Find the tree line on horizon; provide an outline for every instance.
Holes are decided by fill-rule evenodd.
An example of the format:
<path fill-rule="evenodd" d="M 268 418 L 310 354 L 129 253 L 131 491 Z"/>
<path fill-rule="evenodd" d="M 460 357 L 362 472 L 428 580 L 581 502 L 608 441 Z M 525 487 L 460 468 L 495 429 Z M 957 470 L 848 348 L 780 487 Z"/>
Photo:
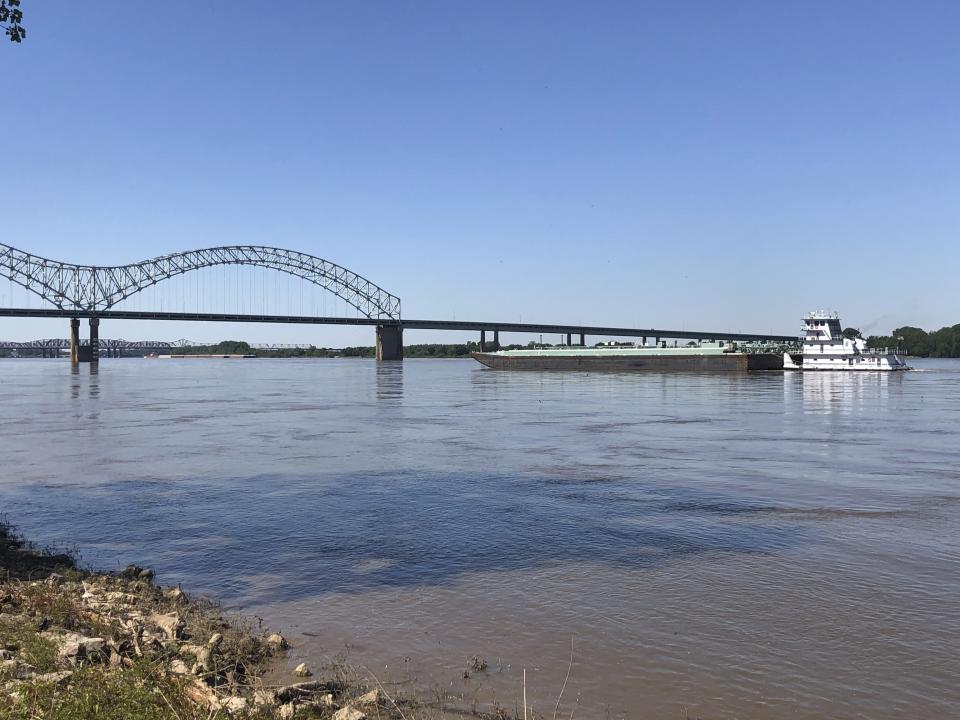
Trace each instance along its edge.
<path fill-rule="evenodd" d="M 235 340 L 225 340 L 213 345 L 191 346 L 176 349 L 177 354 L 207 354 L 214 355 L 237 354 L 255 354 L 261 357 L 288 358 L 316 358 L 353 357 L 370 358 L 375 357 L 376 351 L 374 346 L 353 346 L 336 349 L 319 347 L 299 348 L 280 348 L 272 350 L 254 349 L 248 342 Z M 458 343 L 444 344 L 440 343 L 408 345 L 404 346 L 404 358 L 456 358 L 469 357 L 471 353 L 480 351 L 479 343 L 471 341 L 466 343 Z M 515 344 L 500 346 L 503 350 L 534 347 L 534 342 L 524 345 Z"/>
<path fill-rule="evenodd" d="M 894 329 L 890 335 L 871 335 L 866 338 L 867 348 L 887 348 L 896 349 L 903 353 L 918 357 L 951 358 L 960 357 L 960 324 L 947 326 L 935 331 L 928 332 L 919 327 L 905 326 Z M 860 330 L 853 328 L 846 328 L 843 334 L 848 337 L 862 337 Z"/>

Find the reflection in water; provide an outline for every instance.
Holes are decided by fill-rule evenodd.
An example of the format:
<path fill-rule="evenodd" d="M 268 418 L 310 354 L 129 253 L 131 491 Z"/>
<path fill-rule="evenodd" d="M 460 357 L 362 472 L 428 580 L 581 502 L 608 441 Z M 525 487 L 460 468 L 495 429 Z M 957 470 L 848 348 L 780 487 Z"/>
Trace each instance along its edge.
<path fill-rule="evenodd" d="M 437 686 L 483 703 L 513 704 L 526 667 L 529 694 L 537 709 L 551 714 L 574 640 L 576 655 L 567 692 L 579 717 L 678 717 L 682 705 L 701 717 L 766 719 L 953 717 L 960 700 L 955 642 L 960 635 L 960 362 L 945 370 L 897 375 L 827 373 L 738 375 L 515 373 L 482 370 L 472 361 L 418 361 L 376 364 L 364 360 L 152 362 L 103 360 L 97 374 L 55 363 L 0 360 L 0 458 L 0 507 L 35 540 L 80 546 L 86 561 L 109 568 L 136 562 L 156 567 L 162 579 L 249 609 L 296 637 L 292 661 L 318 665 L 349 648 L 349 661 L 375 668 L 379 678 Z M 483 655 L 495 671 L 463 678 L 464 660 Z"/>
<path fill-rule="evenodd" d="M 403 361 L 388 361 L 376 363 L 376 395 L 378 400 L 401 400 L 403 396 Z"/>
<path fill-rule="evenodd" d="M 857 414 L 867 411 L 874 411 L 878 407 L 888 407 L 891 390 L 899 394 L 905 373 L 899 372 L 867 372 L 820 371 L 816 372 L 790 373 L 801 376 L 803 387 L 804 409 L 808 411 L 820 411 L 828 413 Z"/>
<path fill-rule="evenodd" d="M 79 399 L 83 388 L 86 384 L 87 396 L 91 398 L 98 398 L 100 393 L 99 384 L 99 365 L 96 363 L 82 363 L 77 365 L 69 365 L 69 373 L 71 378 L 70 385 L 70 393 L 72 399 Z M 58 363 L 57 368 L 59 369 L 63 367 L 63 363 Z M 86 376 L 90 379 L 85 382 L 82 378 Z"/>

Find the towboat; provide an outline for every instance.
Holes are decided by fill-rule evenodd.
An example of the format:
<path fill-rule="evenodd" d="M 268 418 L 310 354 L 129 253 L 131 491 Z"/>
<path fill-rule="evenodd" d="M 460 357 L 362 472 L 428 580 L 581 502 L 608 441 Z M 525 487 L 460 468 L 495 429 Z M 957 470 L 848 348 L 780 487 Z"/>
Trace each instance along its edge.
<path fill-rule="evenodd" d="M 896 350 L 887 349 L 867 348 L 866 343 L 862 338 L 844 338 L 839 317 L 836 313 L 810 312 L 804 319 L 802 352 L 798 354 L 784 353 L 783 366 L 785 370 L 823 371 L 898 371 L 911 369 L 898 355 Z"/>

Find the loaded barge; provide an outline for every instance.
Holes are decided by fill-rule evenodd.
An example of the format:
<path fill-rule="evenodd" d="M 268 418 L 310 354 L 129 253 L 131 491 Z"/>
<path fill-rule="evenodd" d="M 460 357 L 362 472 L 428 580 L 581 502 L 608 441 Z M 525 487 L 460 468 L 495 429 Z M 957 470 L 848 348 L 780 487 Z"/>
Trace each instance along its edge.
<path fill-rule="evenodd" d="M 473 357 L 485 366 L 500 370 L 586 370 L 730 372 L 799 370 L 808 371 L 899 371 L 912 369 L 900 358 L 897 350 L 869 348 L 861 337 L 846 337 L 837 313 L 811 312 L 804 320 L 804 336 L 801 343 L 789 343 L 779 348 L 768 345 L 719 341 L 669 347 L 663 341 L 654 346 L 640 345 L 599 345 L 593 348 L 564 346 L 472 353 Z"/>
<path fill-rule="evenodd" d="M 500 370 L 577 370 L 725 372 L 776 371 L 784 369 L 784 354 L 778 352 L 720 341 L 700 343 L 694 346 L 666 347 L 666 343 L 656 346 L 615 346 L 542 348 L 472 353 L 473 357 L 485 366 Z"/>

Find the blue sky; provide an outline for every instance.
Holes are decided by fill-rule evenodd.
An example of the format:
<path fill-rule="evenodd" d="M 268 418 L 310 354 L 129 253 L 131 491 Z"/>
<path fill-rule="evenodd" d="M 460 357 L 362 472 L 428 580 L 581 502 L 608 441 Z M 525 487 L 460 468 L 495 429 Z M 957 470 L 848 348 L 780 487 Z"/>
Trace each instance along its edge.
<path fill-rule="evenodd" d="M 623 2 L 409 2 L 80 2 L 23 0 L 28 39 L 20 46 L 0 42 L 4 77 L 3 242 L 46 256 L 81 263 L 116 264 L 183 249 L 225 244 L 264 244 L 311 252 L 361 273 L 403 298 L 405 316 L 797 332 L 801 314 L 818 307 L 839 309 L 846 323 L 879 333 L 906 322 L 932 328 L 960 322 L 960 4 L 953 2 Z M 370 329 L 124 323 L 102 329 L 103 336 L 215 339 L 231 337 L 329 345 L 372 343 Z M 65 336 L 65 321 L 0 320 L 0 337 Z M 459 339 L 455 334 L 408 332 L 407 342 Z"/>

